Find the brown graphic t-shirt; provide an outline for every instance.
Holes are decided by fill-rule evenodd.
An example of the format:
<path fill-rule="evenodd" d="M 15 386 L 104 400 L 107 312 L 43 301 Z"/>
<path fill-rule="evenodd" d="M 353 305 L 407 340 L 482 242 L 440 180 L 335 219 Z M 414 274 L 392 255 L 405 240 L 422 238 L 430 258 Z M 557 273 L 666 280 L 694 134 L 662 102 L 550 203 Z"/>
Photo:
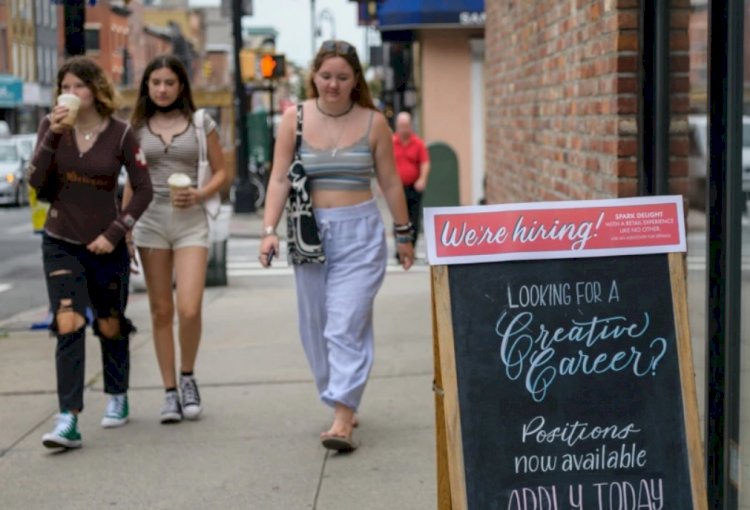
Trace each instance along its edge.
<path fill-rule="evenodd" d="M 29 167 L 29 184 L 38 190 L 54 171 L 61 182 L 61 189 L 50 205 L 44 230 L 51 236 L 78 244 L 88 244 L 101 234 L 115 246 L 132 227 L 151 201 L 153 192 L 145 157 L 129 125 L 112 117 L 107 127 L 99 134 L 92 147 L 84 153 L 79 152 L 72 130 L 60 135 L 49 130 L 50 122 L 46 117 L 40 124 L 38 132 L 38 144 Z M 117 179 L 123 164 L 126 168 L 133 191 L 133 197 L 125 209 L 121 210 L 117 198 Z"/>

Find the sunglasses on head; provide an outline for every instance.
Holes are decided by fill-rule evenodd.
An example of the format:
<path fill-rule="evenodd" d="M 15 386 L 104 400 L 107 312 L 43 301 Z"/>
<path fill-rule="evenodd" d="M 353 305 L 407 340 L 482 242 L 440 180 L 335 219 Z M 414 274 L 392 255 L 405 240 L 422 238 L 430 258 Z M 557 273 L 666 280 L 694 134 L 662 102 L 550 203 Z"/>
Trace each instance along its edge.
<path fill-rule="evenodd" d="M 342 55 L 356 55 L 356 50 L 353 46 L 348 43 L 344 41 L 330 40 L 326 40 L 321 45 L 321 51 L 332 52 Z"/>

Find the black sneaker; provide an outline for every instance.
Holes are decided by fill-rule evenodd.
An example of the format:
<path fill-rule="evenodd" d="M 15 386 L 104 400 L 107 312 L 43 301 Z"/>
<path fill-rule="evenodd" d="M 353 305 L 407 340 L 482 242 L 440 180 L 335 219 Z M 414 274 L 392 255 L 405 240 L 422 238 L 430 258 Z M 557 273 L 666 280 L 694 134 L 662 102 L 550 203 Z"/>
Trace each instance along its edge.
<path fill-rule="evenodd" d="M 182 398 L 182 408 L 184 417 L 189 420 L 194 420 L 198 419 L 202 411 L 201 400 L 197 384 L 194 377 L 181 375 L 179 384 Z"/>
<path fill-rule="evenodd" d="M 183 416 L 177 391 L 169 391 L 165 393 L 165 401 L 161 413 L 160 422 L 163 424 L 177 423 L 181 421 Z"/>

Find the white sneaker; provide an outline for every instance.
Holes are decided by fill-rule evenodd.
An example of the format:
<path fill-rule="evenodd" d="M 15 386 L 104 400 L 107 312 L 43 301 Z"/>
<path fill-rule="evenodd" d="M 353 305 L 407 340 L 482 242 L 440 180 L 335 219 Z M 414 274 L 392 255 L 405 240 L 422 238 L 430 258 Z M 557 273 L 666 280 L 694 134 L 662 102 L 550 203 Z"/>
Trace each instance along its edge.
<path fill-rule="evenodd" d="M 196 420 L 201 415 L 202 409 L 200 396 L 197 384 L 193 376 L 180 376 L 180 388 L 182 399 L 182 408 L 183 416 L 189 420 Z"/>
<path fill-rule="evenodd" d="M 128 399 L 126 394 L 121 394 L 117 395 L 111 395 L 108 402 L 106 410 L 101 422 L 101 426 L 105 428 L 113 428 L 122 426 L 127 423 L 129 415 L 129 408 Z"/>

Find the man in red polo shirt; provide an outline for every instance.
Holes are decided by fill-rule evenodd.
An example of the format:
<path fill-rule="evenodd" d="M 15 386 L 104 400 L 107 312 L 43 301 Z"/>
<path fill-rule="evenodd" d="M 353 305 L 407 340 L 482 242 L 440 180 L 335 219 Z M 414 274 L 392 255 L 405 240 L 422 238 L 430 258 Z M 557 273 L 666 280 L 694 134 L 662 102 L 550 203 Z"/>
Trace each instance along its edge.
<path fill-rule="evenodd" d="M 414 227 L 413 232 L 413 242 L 415 246 L 420 227 L 421 205 L 422 194 L 426 186 L 430 168 L 429 156 L 424 143 L 413 131 L 411 115 L 407 112 L 402 112 L 397 115 L 396 122 L 396 130 L 393 136 L 393 144 L 396 166 L 404 187 L 410 221 Z"/>

